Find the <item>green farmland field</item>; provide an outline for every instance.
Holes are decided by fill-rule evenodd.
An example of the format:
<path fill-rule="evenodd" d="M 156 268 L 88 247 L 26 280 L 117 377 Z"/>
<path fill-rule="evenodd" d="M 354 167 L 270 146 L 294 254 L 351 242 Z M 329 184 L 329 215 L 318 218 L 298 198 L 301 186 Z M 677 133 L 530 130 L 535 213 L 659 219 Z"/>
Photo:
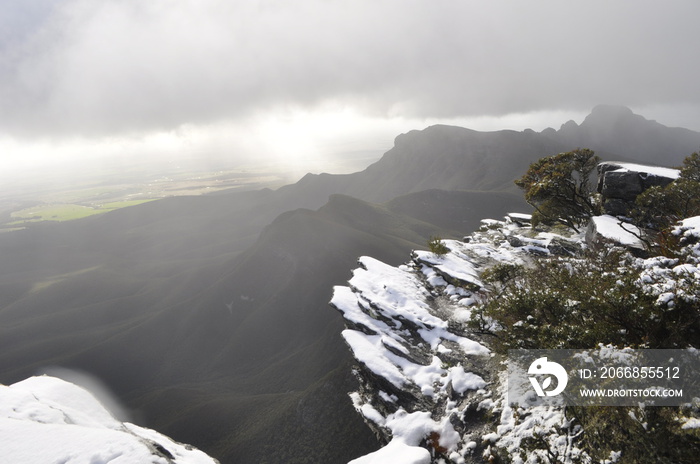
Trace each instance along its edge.
<path fill-rule="evenodd" d="M 115 201 L 93 206 L 87 206 L 76 204 L 39 205 L 14 212 L 10 215 L 13 221 L 7 224 L 15 226 L 30 222 L 51 221 L 65 221 L 72 220 L 103 213 L 124 207 L 137 205 L 152 200 L 147 198 L 146 200 Z"/>

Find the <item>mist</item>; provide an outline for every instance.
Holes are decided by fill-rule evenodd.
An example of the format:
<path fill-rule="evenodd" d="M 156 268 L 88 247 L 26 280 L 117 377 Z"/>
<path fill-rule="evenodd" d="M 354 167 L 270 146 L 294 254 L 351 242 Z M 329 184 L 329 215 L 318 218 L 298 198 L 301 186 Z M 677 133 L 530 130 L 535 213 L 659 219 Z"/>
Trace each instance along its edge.
<path fill-rule="evenodd" d="M 59 0 L 38 3 L 10 2 L 4 10 L 4 31 L 0 45 L 0 145 L 5 165 L 87 157 L 142 156 L 186 156 L 209 157 L 293 165 L 291 169 L 316 171 L 332 169 L 322 158 L 344 152 L 322 138 L 351 140 L 358 150 L 387 150 L 396 134 L 435 123 L 462 122 L 477 130 L 485 130 L 484 117 L 496 128 L 543 130 L 542 115 L 583 116 L 598 103 L 622 104 L 669 124 L 700 130 L 700 98 L 694 90 L 698 64 L 690 53 L 698 42 L 693 23 L 699 8 L 696 2 L 588 2 L 578 6 L 549 1 L 528 5 L 515 1 L 486 4 L 440 1 L 325 2 L 314 0 L 286 4 L 282 2 L 164 1 L 159 2 Z"/>

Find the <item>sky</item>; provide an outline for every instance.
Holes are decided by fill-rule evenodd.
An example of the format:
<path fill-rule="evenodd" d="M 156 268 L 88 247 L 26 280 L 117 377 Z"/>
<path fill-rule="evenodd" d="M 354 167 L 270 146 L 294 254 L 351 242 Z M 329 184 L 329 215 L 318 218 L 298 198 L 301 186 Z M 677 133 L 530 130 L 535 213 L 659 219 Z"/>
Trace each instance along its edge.
<path fill-rule="evenodd" d="M 441 122 L 479 130 L 556 128 L 571 118 L 580 123 L 596 104 L 619 104 L 660 123 L 700 131 L 700 93 L 698 89 L 700 35 L 696 34 L 700 3 L 695 0 L 538 1 L 399 0 L 3 0 L 0 19 L 0 169 L 30 165 L 48 166 L 73 160 L 124 157 L 184 157 L 252 163 L 283 163 L 321 170 L 325 161 L 353 153 L 382 152 L 391 148 L 395 135 Z"/>

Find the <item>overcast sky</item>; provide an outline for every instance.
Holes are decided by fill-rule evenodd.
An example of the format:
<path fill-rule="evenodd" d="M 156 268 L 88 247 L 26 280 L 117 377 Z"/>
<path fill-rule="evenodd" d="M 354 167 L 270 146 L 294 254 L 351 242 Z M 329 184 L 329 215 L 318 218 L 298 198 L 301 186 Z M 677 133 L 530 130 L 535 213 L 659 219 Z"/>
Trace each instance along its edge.
<path fill-rule="evenodd" d="M 109 157 L 130 154 L 189 153 L 198 156 L 240 156 L 273 160 L 317 157 L 344 150 L 387 150 L 398 133 L 440 122 L 487 130 L 505 128 L 538 130 L 573 119 L 579 122 L 598 103 L 621 104 L 663 124 L 700 130 L 700 94 L 698 90 L 700 35 L 697 31 L 700 3 L 696 0 L 565 1 L 365 0 L 3 0 L 0 12 L 0 159 L 7 161 L 64 159 L 69 156 Z"/>

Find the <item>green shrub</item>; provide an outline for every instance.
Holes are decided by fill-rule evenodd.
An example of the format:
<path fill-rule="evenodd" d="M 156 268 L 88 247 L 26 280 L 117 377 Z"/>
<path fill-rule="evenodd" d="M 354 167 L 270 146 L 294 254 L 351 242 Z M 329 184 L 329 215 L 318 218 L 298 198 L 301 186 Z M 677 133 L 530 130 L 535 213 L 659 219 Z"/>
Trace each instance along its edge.
<path fill-rule="evenodd" d="M 635 259 L 626 253 L 608 251 L 589 255 L 582 258 L 540 258 L 530 267 L 507 265 L 496 266 L 481 276 L 491 288 L 491 294 L 475 309 L 470 325 L 475 330 L 492 336 L 495 350 L 504 352 L 510 349 L 573 349 L 596 348 L 600 343 L 621 346 L 657 348 L 681 348 L 700 345 L 700 311 L 699 302 L 677 298 L 672 307 L 658 303 L 655 295 L 643 289 L 654 282 L 639 283 L 642 270 Z M 700 284 L 690 276 L 676 275 L 675 279 L 676 291 L 690 296 L 700 294 Z"/>
<path fill-rule="evenodd" d="M 620 347 L 673 348 L 697 347 L 700 343 L 700 283 L 691 276 L 674 275 L 675 292 L 689 298 L 676 297 L 672 305 L 661 304 L 647 288 L 658 283 L 653 280 L 656 272 L 645 273 L 644 263 L 621 251 L 607 251 L 576 258 L 540 258 L 530 267 L 505 264 L 493 267 L 481 275 L 492 291 L 485 301 L 475 309 L 469 325 L 476 330 L 492 336 L 494 350 L 504 353 L 509 349 L 562 349 L 595 348 L 601 343 Z M 580 425 L 582 433 L 572 433 L 566 430 L 550 431 L 556 435 L 569 436 L 576 447 L 584 451 L 593 461 L 581 457 L 580 462 L 602 462 L 610 457 L 612 452 L 622 452 L 619 463 L 631 464 L 674 463 L 697 463 L 697 451 L 700 446 L 700 429 L 681 429 L 679 418 L 691 416 L 699 411 L 673 407 L 567 407 L 565 412 L 571 426 Z M 548 445 L 549 436 L 534 436 L 521 442 L 523 460 L 536 455 L 539 462 L 559 463 L 564 462 Z M 677 260 L 666 260 L 669 267 Z"/>
<path fill-rule="evenodd" d="M 523 177 L 515 181 L 516 185 L 524 191 L 526 201 L 535 208 L 532 219 L 534 226 L 540 223 L 551 225 L 555 223 L 560 223 L 577 231 L 580 226 L 585 225 L 590 217 L 599 213 L 600 208 L 598 199 L 592 188 L 591 179 L 592 174 L 600 160 L 591 149 L 580 149 L 543 158 L 530 165 L 529 169 Z"/>
<path fill-rule="evenodd" d="M 683 348 L 700 346 L 700 283 L 692 271 L 682 272 L 682 265 L 697 266 L 700 259 L 691 240 L 684 241 L 672 233 L 672 227 L 681 219 L 700 214 L 700 155 L 695 153 L 685 159 L 680 178 L 665 187 L 652 187 L 637 198 L 637 208 L 632 212 L 633 220 L 644 231 L 650 249 L 660 250 L 665 255 L 643 260 L 633 257 L 627 252 L 608 248 L 576 257 L 537 258 L 531 266 L 501 264 L 483 272 L 482 279 L 488 284 L 489 292 L 471 314 L 470 328 L 494 338 L 491 347 L 504 354 L 508 349 L 578 349 L 597 348 L 600 344 L 637 348 Z M 584 462 L 604 462 L 611 458 L 611 452 L 621 453 L 617 462 L 624 464 L 680 463 L 697 463 L 700 446 L 700 429 L 681 429 L 682 417 L 698 416 L 698 407 L 679 407 L 566 407 L 568 425 L 581 426 L 581 432 L 573 435 L 565 430 L 553 430 L 555 436 L 565 435 L 588 456 L 577 458 Z M 526 175 L 516 183 L 525 190 L 527 200 L 537 209 L 536 216 L 544 223 L 558 222 L 571 227 L 580 226 L 597 208 L 585 183 L 577 184 L 591 172 L 587 162 L 594 159 L 590 151 L 557 155 L 533 164 Z M 548 435 L 544 432 L 522 441 L 522 460 L 554 463 L 563 461 L 549 446 Z"/>
<path fill-rule="evenodd" d="M 696 152 L 687 157 L 681 170 L 679 178 L 664 187 L 656 186 L 649 188 L 636 198 L 635 205 L 630 214 L 633 221 L 644 233 L 644 237 L 648 248 L 666 256 L 673 256 L 678 250 L 678 244 L 671 233 L 671 229 L 679 220 L 689 217 L 700 215 L 700 154 Z"/>
<path fill-rule="evenodd" d="M 429 249 L 435 256 L 439 257 L 443 257 L 450 251 L 448 247 L 443 243 L 443 239 L 439 236 L 431 236 L 427 243 Z"/>
<path fill-rule="evenodd" d="M 700 443 L 700 432 L 696 429 L 681 429 L 678 417 L 691 413 L 686 408 L 676 407 L 652 407 L 648 408 L 630 407 L 569 407 L 566 411 L 567 416 L 582 425 L 584 432 L 580 438 L 579 446 L 584 448 L 596 463 L 610 458 L 611 451 L 621 452 L 619 464 L 652 464 L 663 463 L 690 464 L 698 462 L 698 447 Z"/>

